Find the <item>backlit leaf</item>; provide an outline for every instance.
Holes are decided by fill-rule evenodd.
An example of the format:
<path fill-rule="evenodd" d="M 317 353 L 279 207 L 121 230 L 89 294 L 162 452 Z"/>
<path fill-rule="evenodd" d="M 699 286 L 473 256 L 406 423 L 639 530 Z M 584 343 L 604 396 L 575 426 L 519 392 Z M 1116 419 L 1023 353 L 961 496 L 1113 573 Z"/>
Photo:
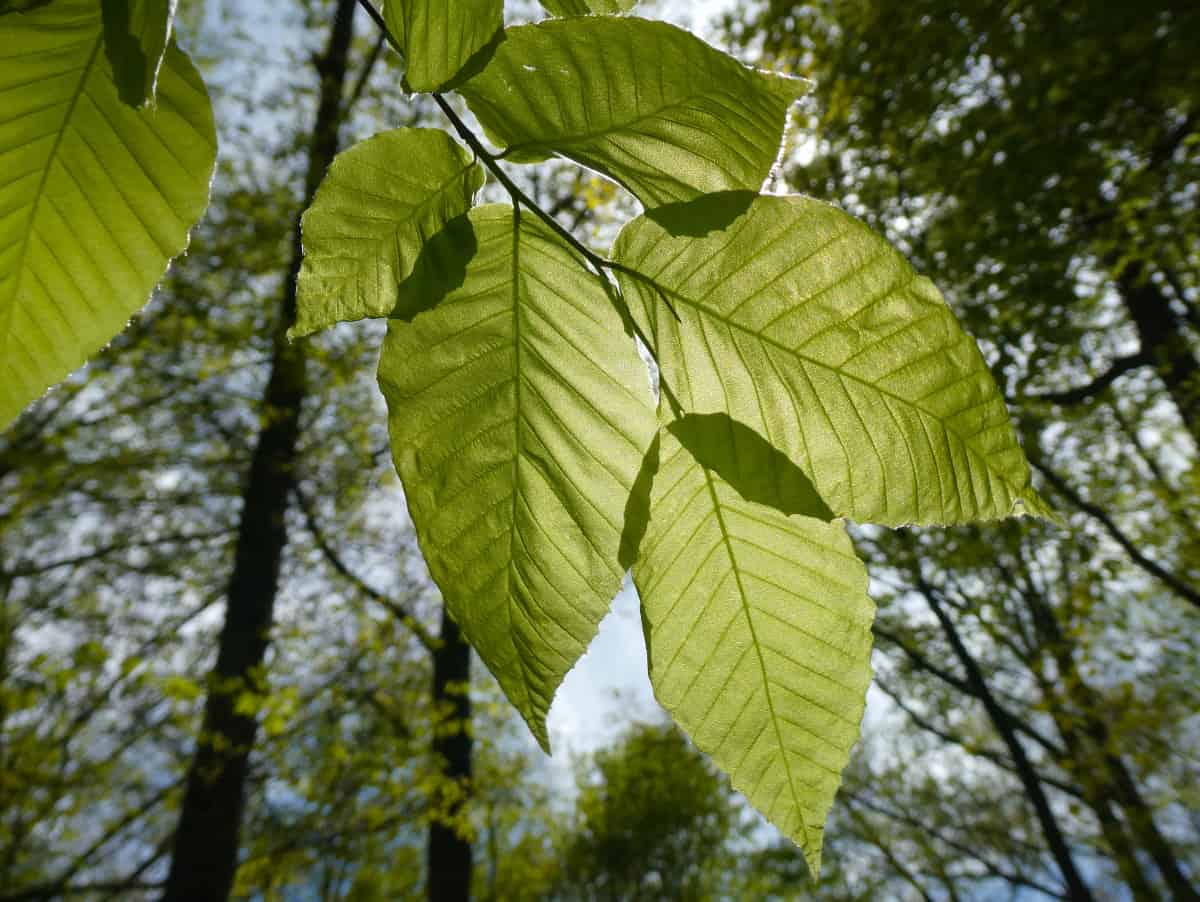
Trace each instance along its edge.
<path fill-rule="evenodd" d="M 51 0 L 0 0 L 0 15 L 16 12 L 26 12 L 51 2 Z"/>
<path fill-rule="evenodd" d="M 170 259 L 186 247 L 189 229 L 205 209 L 217 145 L 210 105 L 201 79 L 187 57 L 174 46 L 168 48 L 159 72 L 157 109 L 134 110 L 120 101 L 103 47 L 100 5 L 92 0 L 56 0 L 45 7 L 0 18 L 0 426 L 111 339 L 146 301 Z"/>
<path fill-rule="evenodd" d="M 384 17 L 389 30 L 399 43 L 407 64 L 405 79 L 411 90 L 421 92 L 439 91 L 453 81 L 478 53 L 485 50 L 498 35 L 502 27 L 503 0 L 385 0 Z"/>
<path fill-rule="evenodd" d="M 392 320 L 381 356 L 379 378 L 388 406 L 393 452 L 424 556 L 454 618 L 544 747 L 548 744 L 544 721 L 557 685 L 589 643 L 623 578 L 618 552 L 626 502 L 655 427 L 646 371 L 605 292 L 570 249 L 527 213 L 516 226 L 511 207 L 491 205 L 473 209 L 466 219 L 473 233 L 460 285 L 450 286 L 438 304 L 409 323 Z M 428 280 L 420 272 L 405 285 L 404 292 L 428 290 Z M 456 237 L 446 252 L 465 243 Z"/>
<path fill-rule="evenodd" d="M 607 175 L 624 185 L 648 206 L 693 198 L 704 193 L 736 189 L 759 190 L 778 155 L 788 106 L 807 89 L 805 81 L 750 69 L 676 26 L 642 19 L 592 16 L 553 20 L 511 28 L 484 71 L 459 87 L 491 140 L 513 161 L 534 161 L 559 154 Z"/>
<path fill-rule="evenodd" d="M 557 16 L 575 16 L 592 14 L 609 15 L 614 15 L 627 12 L 636 5 L 637 0 L 540 0 L 541 5 L 551 14 Z"/>
<path fill-rule="evenodd" d="M 153 104 L 158 76 L 170 37 L 178 0 L 101 0 L 105 48 L 121 100 L 131 106 L 140 107 L 148 103 Z"/>
<path fill-rule="evenodd" d="M 800 846 L 813 875 L 819 872 L 824 824 L 860 726 L 870 677 L 871 624 L 875 608 L 867 594 L 867 575 L 841 524 L 803 516 L 786 516 L 774 508 L 749 501 L 714 472 L 700 465 L 675 437 L 676 425 L 661 432 L 661 461 L 652 483 L 649 525 L 633 574 L 641 598 L 651 680 L 658 700 L 756 808 Z"/>
<path fill-rule="evenodd" d="M 746 198 L 725 196 L 645 215 L 628 224 L 614 245 L 614 258 L 642 275 L 619 274 L 621 286 L 639 320 L 655 342 L 664 378 L 687 412 L 725 412 L 762 436 L 798 464 L 836 515 L 886 524 L 953 523 L 1048 510 L 1031 488 L 1028 465 L 1015 437 L 1003 400 L 978 349 L 928 279 L 918 276 L 896 250 L 854 218 L 830 205 L 801 196 Z"/>
<path fill-rule="evenodd" d="M 338 155 L 302 219 L 304 259 L 298 282 L 297 321 L 290 334 L 302 337 L 337 322 L 395 315 L 401 282 L 411 275 L 425 243 L 452 219 L 465 213 L 485 179 L 482 167 L 444 131 L 428 129 L 399 129 L 380 133 Z"/>

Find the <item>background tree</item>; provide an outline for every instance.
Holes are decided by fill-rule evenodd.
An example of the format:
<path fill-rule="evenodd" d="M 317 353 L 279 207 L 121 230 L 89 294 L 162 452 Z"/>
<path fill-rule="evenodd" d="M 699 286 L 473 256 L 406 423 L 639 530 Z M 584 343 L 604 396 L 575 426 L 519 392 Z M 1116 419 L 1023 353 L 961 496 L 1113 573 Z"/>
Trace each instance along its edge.
<path fill-rule="evenodd" d="M 735 859 L 732 851 L 745 812 L 735 803 L 727 779 L 670 724 L 636 724 L 608 748 L 581 762 L 574 808 L 559 842 L 560 873 L 548 898 L 588 900 L 624 900 L 655 899 L 694 900 L 728 898 Z"/>
<path fill-rule="evenodd" d="M 1135 8 L 924 2 L 903 6 L 835 1 L 816 4 L 773 3 L 750 24 L 730 17 L 725 25 L 764 55 L 817 79 L 786 175 L 791 183 L 873 218 L 938 284 L 984 346 L 1022 426 L 1026 450 L 1066 521 L 1062 526 L 899 536 L 861 534 L 877 577 L 877 686 L 890 697 L 909 736 L 901 757 L 867 741 L 844 796 L 843 827 L 870 849 L 876 865 L 855 884 L 868 887 L 886 871 L 893 892 L 919 897 L 1007 884 L 1061 895 L 1058 872 L 1070 858 L 1097 889 L 1122 883 L 1136 898 L 1195 898 L 1197 826 L 1188 818 L 1197 763 L 1180 749 L 1194 744 L 1197 610 L 1195 368 L 1200 235 L 1195 194 L 1200 156 L 1195 129 L 1200 70 L 1188 49 L 1200 26 L 1196 10 L 1170 2 Z M 1050 810 L 1036 814 L 1035 795 L 1045 796 Z M 1052 855 L 1055 832 L 1068 846 Z"/>
<path fill-rule="evenodd" d="M 878 605 L 875 704 L 828 829 L 827 872 L 813 891 L 798 853 L 760 826 L 748 835 L 691 746 L 641 730 L 588 771 L 572 816 L 503 712 L 490 679 L 475 666 L 470 696 L 433 674 L 442 611 L 421 570 L 387 454 L 370 340 L 341 328 L 305 345 L 309 385 L 296 422 L 294 486 L 275 498 L 289 537 L 280 559 L 272 647 L 233 700 L 233 714 L 260 730 L 246 763 L 246 809 L 233 894 L 238 898 L 409 899 L 434 891 L 427 870 L 431 831 L 474 850 L 474 894 L 491 899 L 573 897 L 562 876 L 570 868 L 596 898 L 714 893 L 737 898 L 923 898 L 1066 897 L 1065 860 L 1098 897 L 1193 898 L 1200 853 L 1196 712 L 1197 490 L 1194 414 L 1197 259 L 1196 13 L 1182 4 L 1119 10 L 922 2 L 907 8 L 835 1 L 812 5 L 774 4 L 760 20 L 728 23 L 754 48 L 818 79 L 791 157 L 779 177 L 873 219 L 940 285 L 985 347 L 1064 525 L 887 534 L 860 530 Z M 0 439 L 0 899 L 153 898 L 161 890 L 236 546 L 244 486 L 262 419 L 320 86 L 302 51 L 284 65 L 293 77 L 272 86 L 262 44 L 221 44 L 209 68 L 227 124 L 216 202 L 154 302 L 105 354 L 37 404 Z M 347 138 L 423 119 L 426 110 L 385 89 L 400 73 L 374 34 L 352 43 L 340 101 L 358 112 L 335 118 Z M 607 247 L 612 184 L 562 168 L 531 168 L 521 185 L 565 225 Z M 318 52 L 334 13 L 327 3 L 272 10 Z M 698 883 L 695 853 L 727 817 L 737 853 Z M 470 783 L 448 771 L 433 739 L 473 741 Z M 445 722 L 452 699 L 471 700 L 472 731 Z M 643 806 L 646 785 L 676 801 L 666 813 Z"/>

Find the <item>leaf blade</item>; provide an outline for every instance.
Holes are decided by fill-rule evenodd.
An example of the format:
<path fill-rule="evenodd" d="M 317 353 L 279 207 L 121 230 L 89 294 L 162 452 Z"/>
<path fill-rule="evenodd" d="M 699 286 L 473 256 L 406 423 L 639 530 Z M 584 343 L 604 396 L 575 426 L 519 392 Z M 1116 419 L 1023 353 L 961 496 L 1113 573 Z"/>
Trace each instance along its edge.
<path fill-rule="evenodd" d="M 305 254 L 297 286 L 297 320 L 289 334 L 293 337 L 306 336 L 338 322 L 394 315 L 401 300 L 400 284 L 411 275 L 428 237 L 437 234 L 451 220 L 467 212 L 485 179 L 483 168 L 444 131 L 432 129 L 397 129 L 377 134 L 338 155 L 301 220 Z"/>
<path fill-rule="evenodd" d="M 104 25 L 105 50 L 122 101 L 135 108 L 154 104 L 159 71 L 171 36 L 177 0 L 102 0 L 102 17 Z"/>
<path fill-rule="evenodd" d="M 613 178 L 650 207 L 725 189 L 759 190 L 778 154 L 788 107 L 807 88 L 804 81 L 749 69 L 677 26 L 637 18 L 584 16 L 512 27 L 485 70 L 458 88 L 490 138 L 511 160 L 532 161 L 559 154 Z"/>
<path fill-rule="evenodd" d="M 169 46 L 159 76 L 161 102 L 156 110 L 132 110 L 120 100 L 104 55 L 99 5 L 79 0 L 58 1 L 0 21 L 0 157 L 4 162 L 0 183 L 0 341 L 0 427 L 8 423 L 21 408 L 103 346 L 146 301 L 171 258 L 186 248 L 188 231 L 206 207 L 217 145 L 210 103 L 199 75 L 183 52 Z"/>
<path fill-rule="evenodd" d="M 405 79 L 411 89 L 418 92 L 438 91 L 450 84 L 497 35 L 502 29 L 503 0 L 387 0 L 384 6 L 384 17 L 389 31 L 398 42 L 407 64 Z"/>
<path fill-rule="evenodd" d="M 650 523 L 633 577 L 641 595 L 651 680 L 658 700 L 757 808 L 801 847 L 812 874 L 819 874 L 822 830 L 859 728 L 870 678 L 871 623 L 875 609 L 867 593 L 867 576 L 841 525 L 783 513 L 744 498 L 718 475 L 697 463 L 668 428 L 660 432 L 662 455 L 651 493 Z"/>
<path fill-rule="evenodd" d="M 593 14 L 602 15 L 615 15 L 628 12 L 637 4 L 638 0 L 538 0 L 541 4 L 550 14 L 561 17 Z"/>
<path fill-rule="evenodd" d="M 461 285 L 452 288 L 440 304 L 406 324 L 392 320 L 380 363 L 380 384 L 387 400 L 394 458 L 404 484 L 422 551 L 454 617 L 542 745 L 547 746 L 545 719 L 556 686 L 588 644 L 623 578 L 619 549 L 624 504 L 655 427 L 645 370 L 604 292 L 571 251 L 539 222 L 523 216 L 516 227 L 512 208 L 490 204 L 469 212 L 477 247 Z M 426 283 L 417 277 L 405 290 L 424 291 Z"/>
<path fill-rule="evenodd" d="M 985 361 L 930 282 L 916 274 L 897 251 L 845 212 L 806 197 L 759 197 L 726 222 L 727 204 L 711 197 L 694 203 L 694 222 L 711 218 L 716 228 L 702 235 L 676 235 L 649 214 L 629 223 L 614 245 L 613 258 L 632 271 L 617 274 L 639 322 L 657 344 L 663 375 L 686 409 L 696 413 L 728 412 L 788 455 L 810 478 L 836 515 L 885 524 L 952 523 L 1047 511 L 1031 486 L 1029 469 Z M 665 312 L 664 295 L 682 319 Z M 672 221 L 688 218 L 673 210 Z"/>

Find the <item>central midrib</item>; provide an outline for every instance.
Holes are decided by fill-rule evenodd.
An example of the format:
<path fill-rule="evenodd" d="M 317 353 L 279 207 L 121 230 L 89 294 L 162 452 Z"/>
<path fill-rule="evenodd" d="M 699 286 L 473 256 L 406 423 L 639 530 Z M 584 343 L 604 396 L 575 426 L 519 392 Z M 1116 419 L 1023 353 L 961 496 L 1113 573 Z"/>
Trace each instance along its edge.
<path fill-rule="evenodd" d="M 773 731 L 783 760 L 789 792 L 792 798 L 806 845 L 811 847 L 808 827 L 796 789 L 786 745 L 779 727 L 779 720 L 776 715 L 762 650 L 757 635 L 734 551 L 731 535 L 726 525 L 713 477 L 708 468 L 701 466 L 724 543 L 727 549 L 737 588 L 739 599 L 759 665 L 759 671 Z"/>
<path fill-rule="evenodd" d="M 658 290 L 671 296 L 695 310 L 740 332 L 775 348 L 784 353 L 883 395 L 928 417 L 941 424 L 947 433 L 954 435 L 968 451 L 981 459 L 986 470 L 1002 481 L 1017 498 L 1023 494 L 1023 489 L 1016 486 L 1007 478 L 989 465 L 989 458 L 968 439 L 951 426 L 948 421 L 918 403 L 892 392 L 885 388 L 804 353 L 800 349 L 791 348 L 768 336 L 753 331 L 746 326 L 675 290 L 661 285 L 653 277 L 639 274 Z"/>
<path fill-rule="evenodd" d="M 23 284 L 24 261 L 49 176 L 76 106 L 85 89 L 88 78 L 102 44 L 102 39 L 98 36 L 95 41 L 81 72 L 77 86 L 64 112 L 61 124 L 55 136 L 40 177 L 28 215 L 28 223 L 17 254 L 15 270 L 17 274 L 14 279 L 0 318 L 0 347 L 4 348 L 8 358 L 9 342 L 13 339 L 12 322 L 15 315 L 16 301 Z"/>
<path fill-rule="evenodd" d="M 521 359 L 520 298 L 520 207 L 514 203 L 512 218 L 512 273 L 510 294 L 513 311 L 512 318 L 513 338 L 514 426 L 513 481 L 512 502 L 510 516 L 510 539 L 508 553 L 508 571 L 506 591 L 510 640 L 515 648 L 516 642 L 512 635 L 514 621 L 512 609 L 516 584 L 515 563 L 518 506 L 521 492 L 520 468 L 522 441 L 521 418 L 522 390 L 520 374 Z M 532 705 L 531 678 L 521 649 L 515 649 L 527 708 L 532 716 Z"/>

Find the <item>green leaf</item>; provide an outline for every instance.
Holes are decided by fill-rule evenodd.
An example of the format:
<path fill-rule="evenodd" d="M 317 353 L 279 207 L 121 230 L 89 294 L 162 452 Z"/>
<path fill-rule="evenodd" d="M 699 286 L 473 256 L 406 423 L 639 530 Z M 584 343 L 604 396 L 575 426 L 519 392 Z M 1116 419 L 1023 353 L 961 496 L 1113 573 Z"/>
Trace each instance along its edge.
<path fill-rule="evenodd" d="M 105 48 L 121 101 L 135 108 L 154 103 L 158 75 L 171 33 L 177 0 L 101 0 Z"/>
<path fill-rule="evenodd" d="M 421 92 L 438 91 L 450 84 L 466 68 L 481 65 L 483 61 L 474 58 L 488 49 L 502 31 L 503 17 L 503 0 L 387 0 L 384 7 L 384 17 L 389 30 L 399 43 L 407 64 L 405 79 L 411 90 Z"/>
<path fill-rule="evenodd" d="M 819 873 L 823 828 L 859 729 L 870 679 L 871 624 L 875 608 L 867 594 L 867 574 L 841 524 L 788 515 L 746 499 L 716 473 L 703 467 L 680 445 L 673 426 L 661 432 L 661 462 L 653 479 L 648 529 L 633 576 L 641 598 L 651 680 L 659 701 L 765 817 L 800 846 L 813 875 Z"/>
<path fill-rule="evenodd" d="M 646 370 L 605 291 L 581 260 L 541 223 L 525 214 L 516 227 L 513 208 L 488 204 L 467 214 L 476 245 L 462 280 L 434 307 L 407 324 L 392 320 L 382 353 L 378 378 L 388 405 L 393 454 L 424 556 L 454 618 L 540 742 L 546 748 L 545 718 L 556 687 L 591 640 L 624 576 L 618 553 L 625 505 L 655 427 Z M 414 276 L 403 291 L 426 291 L 427 280 Z"/>
<path fill-rule="evenodd" d="M 0 19 L 0 427 L 8 423 L 22 407 L 108 342 L 146 301 L 171 258 L 186 247 L 189 229 L 205 209 L 215 157 L 216 140 L 210 104 L 200 77 L 186 56 L 172 45 L 165 55 L 158 81 L 158 109 L 134 111 L 120 101 L 103 49 L 100 6 L 92 0 L 57 0 L 32 12 Z"/>
<path fill-rule="evenodd" d="M 338 155 L 301 221 L 305 256 L 298 281 L 297 321 L 290 334 L 294 337 L 311 334 L 336 322 L 395 315 L 400 298 L 400 283 L 411 275 L 425 243 L 452 219 L 466 213 L 485 179 L 483 168 L 444 131 L 429 129 L 399 129 L 380 133 Z"/>
<path fill-rule="evenodd" d="M 797 514 L 818 518 L 828 523 L 834 516 L 805 474 L 788 458 L 751 429 L 723 414 L 687 414 L 670 424 L 670 431 L 702 466 L 715 472 L 747 500 L 770 505 L 785 514 Z"/>
<path fill-rule="evenodd" d="M 725 196 L 639 217 L 625 228 L 614 246 L 614 259 L 638 273 L 617 274 L 635 316 L 656 345 L 663 378 L 687 412 L 730 414 L 788 455 L 808 475 L 834 514 L 887 524 L 953 523 L 1049 510 L 1031 488 L 1029 468 L 1010 423 L 1003 400 L 978 349 L 928 279 L 918 276 L 896 250 L 853 217 L 827 204 L 801 196 L 745 198 Z M 689 234 L 672 234 L 687 222 Z"/>
<path fill-rule="evenodd" d="M 16 12 L 26 12 L 48 4 L 52 0 L 0 0 L 0 15 Z"/>
<path fill-rule="evenodd" d="M 591 14 L 608 15 L 615 15 L 627 12 L 637 4 L 638 0 L 538 0 L 541 4 L 551 15 L 560 16 L 578 16 Z"/>
<path fill-rule="evenodd" d="M 507 159 L 532 162 L 555 154 L 568 157 L 622 183 L 648 207 L 727 189 L 759 190 L 778 155 L 788 107 L 806 88 L 806 81 L 749 69 L 685 31 L 665 23 L 638 18 L 586 17 L 552 20 L 511 28 L 485 70 L 459 88 L 492 142 L 503 148 Z"/>

